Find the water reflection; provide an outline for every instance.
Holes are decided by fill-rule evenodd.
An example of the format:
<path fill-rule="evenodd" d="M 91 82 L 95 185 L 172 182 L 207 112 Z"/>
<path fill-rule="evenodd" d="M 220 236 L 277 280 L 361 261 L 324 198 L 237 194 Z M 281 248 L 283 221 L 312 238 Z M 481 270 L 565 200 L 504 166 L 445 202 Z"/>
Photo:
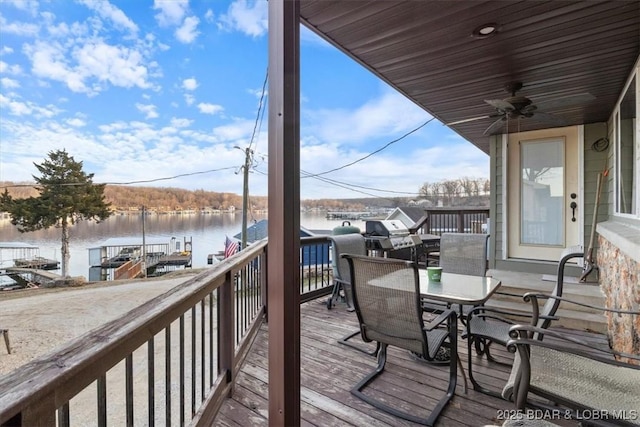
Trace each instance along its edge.
<path fill-rule="evenodd" d="M 193 242 L 193 268 L 203 267 L 207 265 L 207 255 L 224 249 L 225 235 L 232 236 L 240 232 L 242 221 L 242 214 L 230 214 L 145 215 L 145 233 L 147 237 L 166 238 L 167 242 L 173 237 L 180 241 L 191 238 Z M 142 215 L 115 215 L 101 223 L 83 221 L 70 227 L 70 251 L 71 257 L 69 269 L 70 275 L 87 277 L 89 268 L 88 249 L 100 246 L 106 239 L 114 237 L 139 237 L 142 243 Z M 60 229 L 54 228 L 21 234 L 8 220 L 0 220 L 0 241 L 18 241 L 32 244 L 40 247 L 40 256 L 60 261 Z M 323 213 L 302 213 L 301 218 L 301 225 L 307 229 L 316 230 L 321 229 L 330 230 L 339 225 L 341 220 L 326 220 Z M 251 215 L 248 221 L 250 226 L 255 221 L 265 219 L 266 215 Z M 364 230 L 364 222 L 360 226 L 357 222 L 353 224 Z"/>

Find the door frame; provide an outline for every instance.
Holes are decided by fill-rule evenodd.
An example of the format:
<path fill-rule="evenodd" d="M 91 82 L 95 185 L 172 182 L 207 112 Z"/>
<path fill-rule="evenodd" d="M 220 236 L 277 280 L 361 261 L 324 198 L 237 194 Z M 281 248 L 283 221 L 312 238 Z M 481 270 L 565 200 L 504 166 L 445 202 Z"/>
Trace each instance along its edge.
<path fill-rule="evenodd" d="M 578 185 L 577 192 L 578 196 L 576 217 L 578 224 L 578 244 L 584 247 L 584 207 L 585 203 L 584 196 L 584 126 L 581 125 L 558 128 L 527 132 L 533 135 L 530 139 L 536 139 L 551 138 L 555 136 L 566 136 L 567 130 L 573 129 L 577 132 L 578 170 Z M 529 260 L 525 258 L 516 258 L 510 257 L 509 250 L 509 238 L 510 216 L 508 213 L 509 177 L 510 166 L 508 161 L 509 157 L 508 146 L 509 134 L 501 134 L 502 179 L 501 182 L 502 191 L 500 203 L 502 204 L 502 237 L 501 246 L 502 260 L 517 261 L 525 261 Z M 530 260 L 536 262 L 542 262 L 536 259 Z M 514 166 L 519 168 L 519 164 Z M 519 181 L 516 185 L 520 185 Z"/>

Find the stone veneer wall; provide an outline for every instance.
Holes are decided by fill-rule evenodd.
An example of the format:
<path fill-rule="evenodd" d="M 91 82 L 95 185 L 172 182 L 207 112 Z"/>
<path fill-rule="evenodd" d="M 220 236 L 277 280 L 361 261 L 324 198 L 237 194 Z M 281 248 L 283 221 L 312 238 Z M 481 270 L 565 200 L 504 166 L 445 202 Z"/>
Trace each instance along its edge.
<path fill-rule="evenodd" d="M 622 310 L 640 310 L 640 263 L 631 258 L 603 237 L 599 235 L 599 246 L 597 254 L 597 263 L 600 269 L 600 286 L 605 296 L 605 303 L 607 308 L 616 308 Z M 640 316 L 608 314 L 608 322 L 609 340 L 614 350 L 627 353 L 640 355 Z"/>

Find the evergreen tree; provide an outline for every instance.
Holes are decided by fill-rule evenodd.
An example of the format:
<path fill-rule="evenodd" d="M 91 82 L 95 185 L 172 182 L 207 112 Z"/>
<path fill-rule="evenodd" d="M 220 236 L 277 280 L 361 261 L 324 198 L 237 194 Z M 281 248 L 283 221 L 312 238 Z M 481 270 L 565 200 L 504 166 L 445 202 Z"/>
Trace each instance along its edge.
<path fill-rule="evenodd" d="M 33 176 L 36 182 L 39 196 L 20 199 L 14 199 L 9 195 L 7 189 L 0 197 L 0 211 L 5 211 L 10 214 L 12 224 L 17 225 L 19 232 L 27 232 L 49 228 L 53 226 L 61 229 L 61 252 L 62 256 L 61 275 L 67 277 L 70 256 L 69 249 L 69 226 L 79 221 L 86 220 L 103 221 L 111 215 L 110 204 L 106 203 L 104 197 L 105 184 L 93 184 L 92 180 L 94 175 L 85 173 L 82 169 L 84 163 L 76 161 L 64 150 L 48 152 L 48 157 L 40 164 L 33 163 L 42 176 Z"/>

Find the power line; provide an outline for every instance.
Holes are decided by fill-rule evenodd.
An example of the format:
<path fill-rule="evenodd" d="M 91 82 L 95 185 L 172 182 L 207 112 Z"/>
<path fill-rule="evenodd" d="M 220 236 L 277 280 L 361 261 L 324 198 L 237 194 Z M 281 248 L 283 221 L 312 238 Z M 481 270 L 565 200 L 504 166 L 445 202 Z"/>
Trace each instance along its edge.
<path fill-rule="evenodd" d="M 94 183 L 92 184 L 99 185 L 128 185 L 144 183 L 156 182 L 166 180 L 170 180 L 182 177 L 189 176 L 212 173 L 231 169 L 235 169 L 237 167 L 228 167 L 203 171 L 194 172 L 175 175 L 174 176 L 157 178 L 145 180 L 140 180 L 121 182 L 114 182 Z M 34 183 L 32 184 L 16 184 L 0 186 L 0 189 L 10 188 L 31 187 L 39 185 Z M 56 185 L 63 186 L 76 186 L 87 185 L 87 183 L 60 183 Z"/>
<path fill-rule="evenodd" d="M 393 190 L 388 190 L 358 185 L 324 177 L 321 178 L 303 170 L 300 171 L 306 176 L 300 178 L 317 178 L 322 180 L 328 183 L 333 183 L 342 185 L 346 185 L 350 187 L 354 187 L 369 190 L 388 193 L 403 195 L 412 196 L 416 196 L 420 193 L 412 192 L 405 192 Z"/>
<path fill-rule="evenodd" d="M 400 137 L 396 139 L 389 142 L 380 148 L 354 161 L 330 170 L 315 174 L 312 176 L 318 176 L 328 174 L 345 168 L 351 166 L 364 160 L 382 151 L 390 146 L 395 143 L 400 141 L 410 135 L 416 132 L 428 124 L 436 118 L 433 117 L 428 120 Z"/>
<path fill-rule="evenodd" d="M 259 122 L 262 123 L 262 119 L 261 112 L 263 105 L 263 101 L 265 96 L 268 79 L 268 66 L 265 73 L 265 78 L 263 83 L 261 96 L 259 101 L 258 110 L 256 118 L 252 135 L 250 140 L 249 149 L 251 149 L 258 127 Z"/>
<path fill-rule="evenodd" d="M 313 178 L 331 185 L 342 188 L 358 193 L 377 198 L 378 199 L 391 200 L 386 197 L 375 194 L 368 193 L 364 191 L 358 190 L 355 188 L 361 188 L 367 190 L 378 191 L 399 194 L 403 194 L 409 196 L 419 196 L 419 193 L 413 193 L 389 190 L 384 190 L 376 188 L 363 186 L 354 184 L 350 184 L 346 182 L 336 180 L 317 176 L 301 170 L 300 172 L 308 175 L 301 178 Z M 267 173 L 257 169 L 253 170 L 261 175 L 267 176 Z"/>

